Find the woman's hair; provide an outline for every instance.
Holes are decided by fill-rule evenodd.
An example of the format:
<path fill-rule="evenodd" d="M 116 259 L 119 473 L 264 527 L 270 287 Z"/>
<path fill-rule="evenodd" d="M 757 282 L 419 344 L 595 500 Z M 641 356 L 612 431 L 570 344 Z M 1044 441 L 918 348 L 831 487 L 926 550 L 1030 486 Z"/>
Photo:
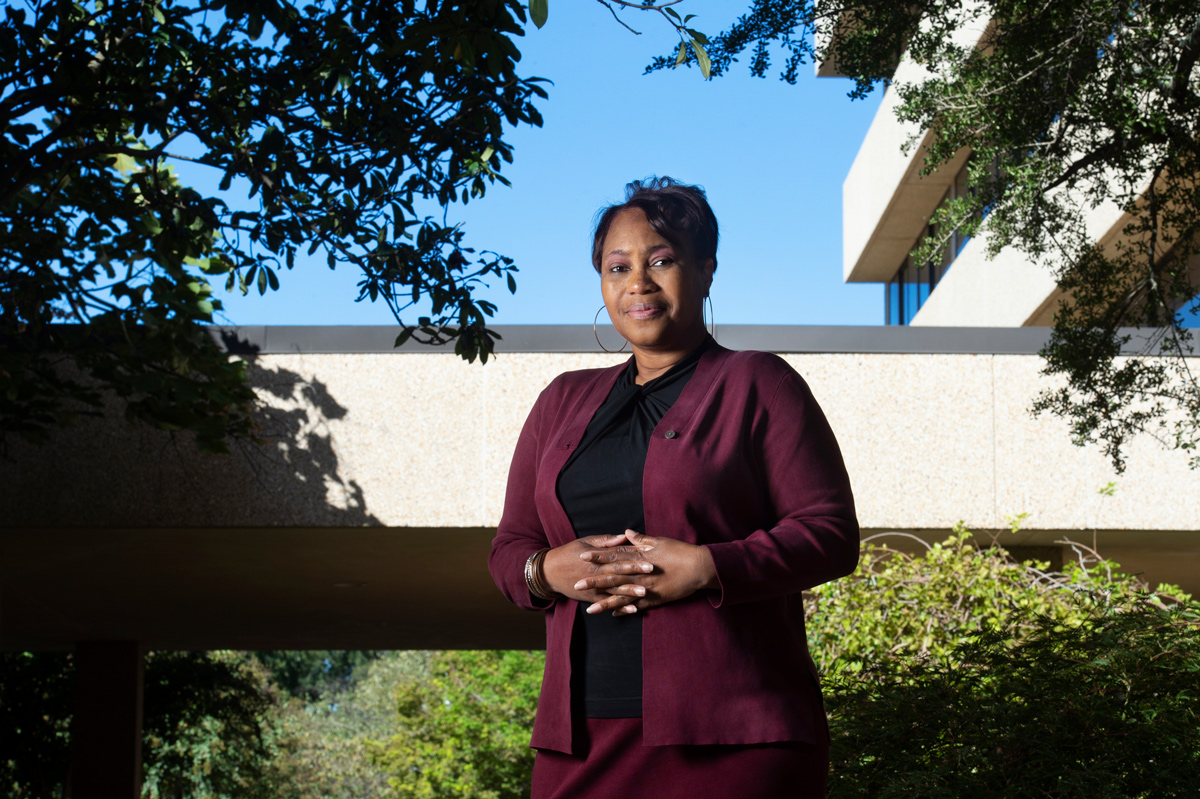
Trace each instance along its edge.
<path fill-rule="evenodd" d="M 606 207 L 599 214 L 593 237 L 592 262 L 598 273 L 601 269 L 602 253 L 605 238 L 613 221 L 623 211 L 634 208 L 643 211 L 651 227 L 673 245 L 684 249 L 699 264 L 711 258 L 715 269 L 719 234 L 717 221 L 701 187 L 682 183 L 664 175 L 626 184 L 626 198 L 624 202 Z"/>

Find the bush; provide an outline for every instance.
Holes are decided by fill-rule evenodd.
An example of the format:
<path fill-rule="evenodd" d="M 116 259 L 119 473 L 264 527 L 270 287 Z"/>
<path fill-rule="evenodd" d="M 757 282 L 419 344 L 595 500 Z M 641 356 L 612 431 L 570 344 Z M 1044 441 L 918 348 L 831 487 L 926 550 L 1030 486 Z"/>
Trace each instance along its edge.
<path fill-rule="evenodd" d="M 863 543 L 859 569 L 852 576 L 817 587 L 806 594 L 807 632 L 812 654 L 821 673 L 862 670 L 891 659 L 923 658 L 934 664 L 954 661 L 956 647 L 980 632 L 1004 628 L 1017 641 L 1038 627 L 1037 618 L 1048 617 L 1065 626 L 1077 625 L 1095 608 L 1122 605 L 1146 594 L 1148 587 L 1134 576 L 1121 573 L 1118 565 L 1079 543 L 1071 545 L 1074 556 L 1060 572 L 1049 572 L 1047 563 L 1014 561 L 1000 546 L 976 547 L 971 542 L 972 534 L 960 522 L 945 541 L 929 546 L 919 555 L 907 554 L 879 543 L 889 537 L 916 538 L 900 533 L 875 536 Z M 1177 586 L 1159 585 L 1155 593 L 1166 601 L 1185 597 Z M 1013 519 L 1014 533 L 1020 520 Z"/>
<path fill-rule="evenodd" d="M 1035 796 L 1087 799 L 1195 797 L 1200 789 L 1200 605 L 1189 602 L 1166 608 L 1145 599 L 1120 606 L 1091 605 L 1080 623 L 1065 625 L 1048 616 L 1020 619 L 1021 624 L 981 633 L 950 648 L 946 658 L 893 660 L 853 673 L 844 671 L 830 679 L 826 693 L 833 731 L 831 797 L 984 799 Z"/>

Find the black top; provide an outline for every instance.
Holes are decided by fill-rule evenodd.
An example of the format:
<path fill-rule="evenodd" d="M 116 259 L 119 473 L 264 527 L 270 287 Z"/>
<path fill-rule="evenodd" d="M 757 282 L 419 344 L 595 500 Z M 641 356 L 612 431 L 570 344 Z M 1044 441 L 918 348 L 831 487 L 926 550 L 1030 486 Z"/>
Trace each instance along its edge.
<path fill-rule="evenodd" d="M 647 451 L 654 428 L 681 395 L 710 339 L 661 376 L 642 385 L 636 385 L 636 362 L 630 362 L 589 424 L 577 450 L 566 463 L 557 482 L 558 496 L 577 536 L 622 534 L 627 528 L 645 533 L 642 481 Z M 611 613 L 585 614 L 586 603 L 579 602 L 571 649 L 573 695 L 582 699 L 585 718 L 629 718 L 642 716 L 641 613 L 616 618 Z"/>

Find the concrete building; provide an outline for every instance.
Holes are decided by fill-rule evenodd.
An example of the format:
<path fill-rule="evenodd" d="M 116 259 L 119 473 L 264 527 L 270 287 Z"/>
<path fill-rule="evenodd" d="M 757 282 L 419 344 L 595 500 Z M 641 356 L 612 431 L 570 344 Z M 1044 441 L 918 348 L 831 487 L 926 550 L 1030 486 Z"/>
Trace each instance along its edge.
<path fill-rule="evenodd" d="M 1063 296 L 1049 270 L 1032 262 L 1014 248 L 1007 248 L 992 260 L 986 256 L 986 236 L 970 238 L 951 233 L 947 252 L 941 261 L 920 267 L 908 256 L 924 236 L 933 233 L 928 221 L 943 200 L 956 198 L 966 191 L 966 166 L 971 153 L 966 148 L 932 174 L 920 175 L 933 133 L 896 118 L 899 93 L 887 90 L 843 186 L 843 275 L 846 282 L 880 283 L 885 287 L 882 309 L 886 325 L 1011 327 L 1052 325 L 1054 313 Z M 1132 219 L 1112 202 L 1089 211 L 1085 222 L 1091 239 L 1107 251 Z M 919 82 L 927 74 L 923 66 L 901 57 L 892 81 L 903 84 Z M 986 29 L 982 22 L 961 27 L 955 34 L 956 44 L 967 48 L 978 44 Z M 840 77 L 835 64 L 827 61 L 815 67 L 819 77 Z M 1193 283 L 1200 281 L 1200 255 L 1189 262 Z M 1185 324 L 1195 327 L 1197 319 L 1189 315 Z M 914 143 L 905 153 L 904 145 Z"/>

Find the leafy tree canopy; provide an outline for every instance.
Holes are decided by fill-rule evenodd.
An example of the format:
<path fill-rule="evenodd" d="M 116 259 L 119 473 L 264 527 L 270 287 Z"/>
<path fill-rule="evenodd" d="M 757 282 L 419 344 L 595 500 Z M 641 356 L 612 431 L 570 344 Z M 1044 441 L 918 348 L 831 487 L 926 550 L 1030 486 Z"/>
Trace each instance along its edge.
<path fill-rule="evenodd" d="M 143 758 L 143 795 L 149 798 L 208 797 L 212 799 L 300 797 L 293 788 L 304 768 L 291 753 L 299 750 L 299 742 L 279 721 L 280 699 L 267 683 L 268 675 L 258 663 L 232 652 L 155 652 L 147 654 L 144 679 Z M 5 795 L 20 799 L 69 795 L 70 733 L 76 691 L 73 657 L 68 653 L 0 652 L 0 783 Z"/>
<path fill-rule="evenodd" d="M 395 797 L 477 797 L 481 799 L 512 799 L 527 795 L 532 769 L 533 752 L 528 747 L 544 664 L 544 652 L 504 651 L 455 651 L 434 653 L 426 675 L 400 683 L 396 692 L 399 730 L 387 740 L 371 742 L 371 756 L 377 767 L 389 775 L 388 782 Z"/>
<path fill-rule="evenodd" d="M 482 196 L 512 158 L 505 127 L 542 122 L 532 102 L 546 96 L 536 80 L 516 73 L 525 7 L 514 0 L 452 1 L 155 0 L 135 3 L 27 1 L 6 4 L 0 44 L 0 430 L 36 439 L 80 411 L 99 408 L 105 388 L 122 400 L 128 417 L 167 429 L 193 429 L 203 449 L 222 450 L 227 436 L 250 434 L 250 392 L 239 363 L 230 362 L 202 328 L 221 307 L 211 296 L 214 278 L 245 291 L 272 291 L 300 255 L 322 254 L 330 267 L 347 265 L 361 271 L 360 299 L 383 300 L 404 326 L 400 338 L 453 339 L 464 358 L 487 357 L 493 338 L 484 325 L 494 306 L 471 295 L 484 279 L 499 278 L 515 288 L 511 259 L 466 247 L 462 229 L 426 215 L 430 209 Z"/>
<path fill-rule="evenodd" d="M 371 650 L 266 650 L 252 652 L 256 661 L 270 672 L 274 684 L 292 696 L 307 701 L 317 701 L 322 694 L 352 688 L 357 678 L 383 653 Z"/>
<path fill-rule="evenodd" d="M 924 159 L 928 174 L 967 148 L 969 193 L 941 205 L 931 220 L 934 231 L 913 252 L 917 264 L 939 259 L 952 234 L 986 235 L 989 255 L 1011 245 L 1051 270 L 1070 299 L 1059 307 L 1046 355 L 1046 373 L 1065 377 L 1063 387 L 1044 392 L 1034 408 L 1066 417 L 1078 443 L 1100 441 L 1119 472 L 1130 436 L 1147 432 L 1191 454 L 1191 466 L 1200 466 L 1200 385 L 1182 354 L 1192 350 L 1181 312 L 1197 294 L 1197 256 L 1200 249 L 1200 7 L 1187 0 L 1135 4 L 1121 0 L 1081 0 L 1036 4 L 1008 0 L 888 2 L 877 0 L 753 0 L 746 14 L 708 44 L 712 75 L 723 75 L 746 52 L 752 74 L 765 76 L 782 49 L 781 79 L 794 83 L 800 66 L 813 59 L 832 59 L 841 73 L 854 78 L 856 98 L 893 79 L 900 57 L 924 67 L 918 77 L 895 82 L 898 117 L 936 135 Z M 1085 223 L 1089 213 L 1104 204 L 1129 214 L 1117 241 L 1100 244 Z M 1131 325 L 1159 331 L 1145 349 L 1158 348 L 1168 359 L 1119 358 Z M 657 59 L 649 69 L 675 66 L 679 54 Z"/>

